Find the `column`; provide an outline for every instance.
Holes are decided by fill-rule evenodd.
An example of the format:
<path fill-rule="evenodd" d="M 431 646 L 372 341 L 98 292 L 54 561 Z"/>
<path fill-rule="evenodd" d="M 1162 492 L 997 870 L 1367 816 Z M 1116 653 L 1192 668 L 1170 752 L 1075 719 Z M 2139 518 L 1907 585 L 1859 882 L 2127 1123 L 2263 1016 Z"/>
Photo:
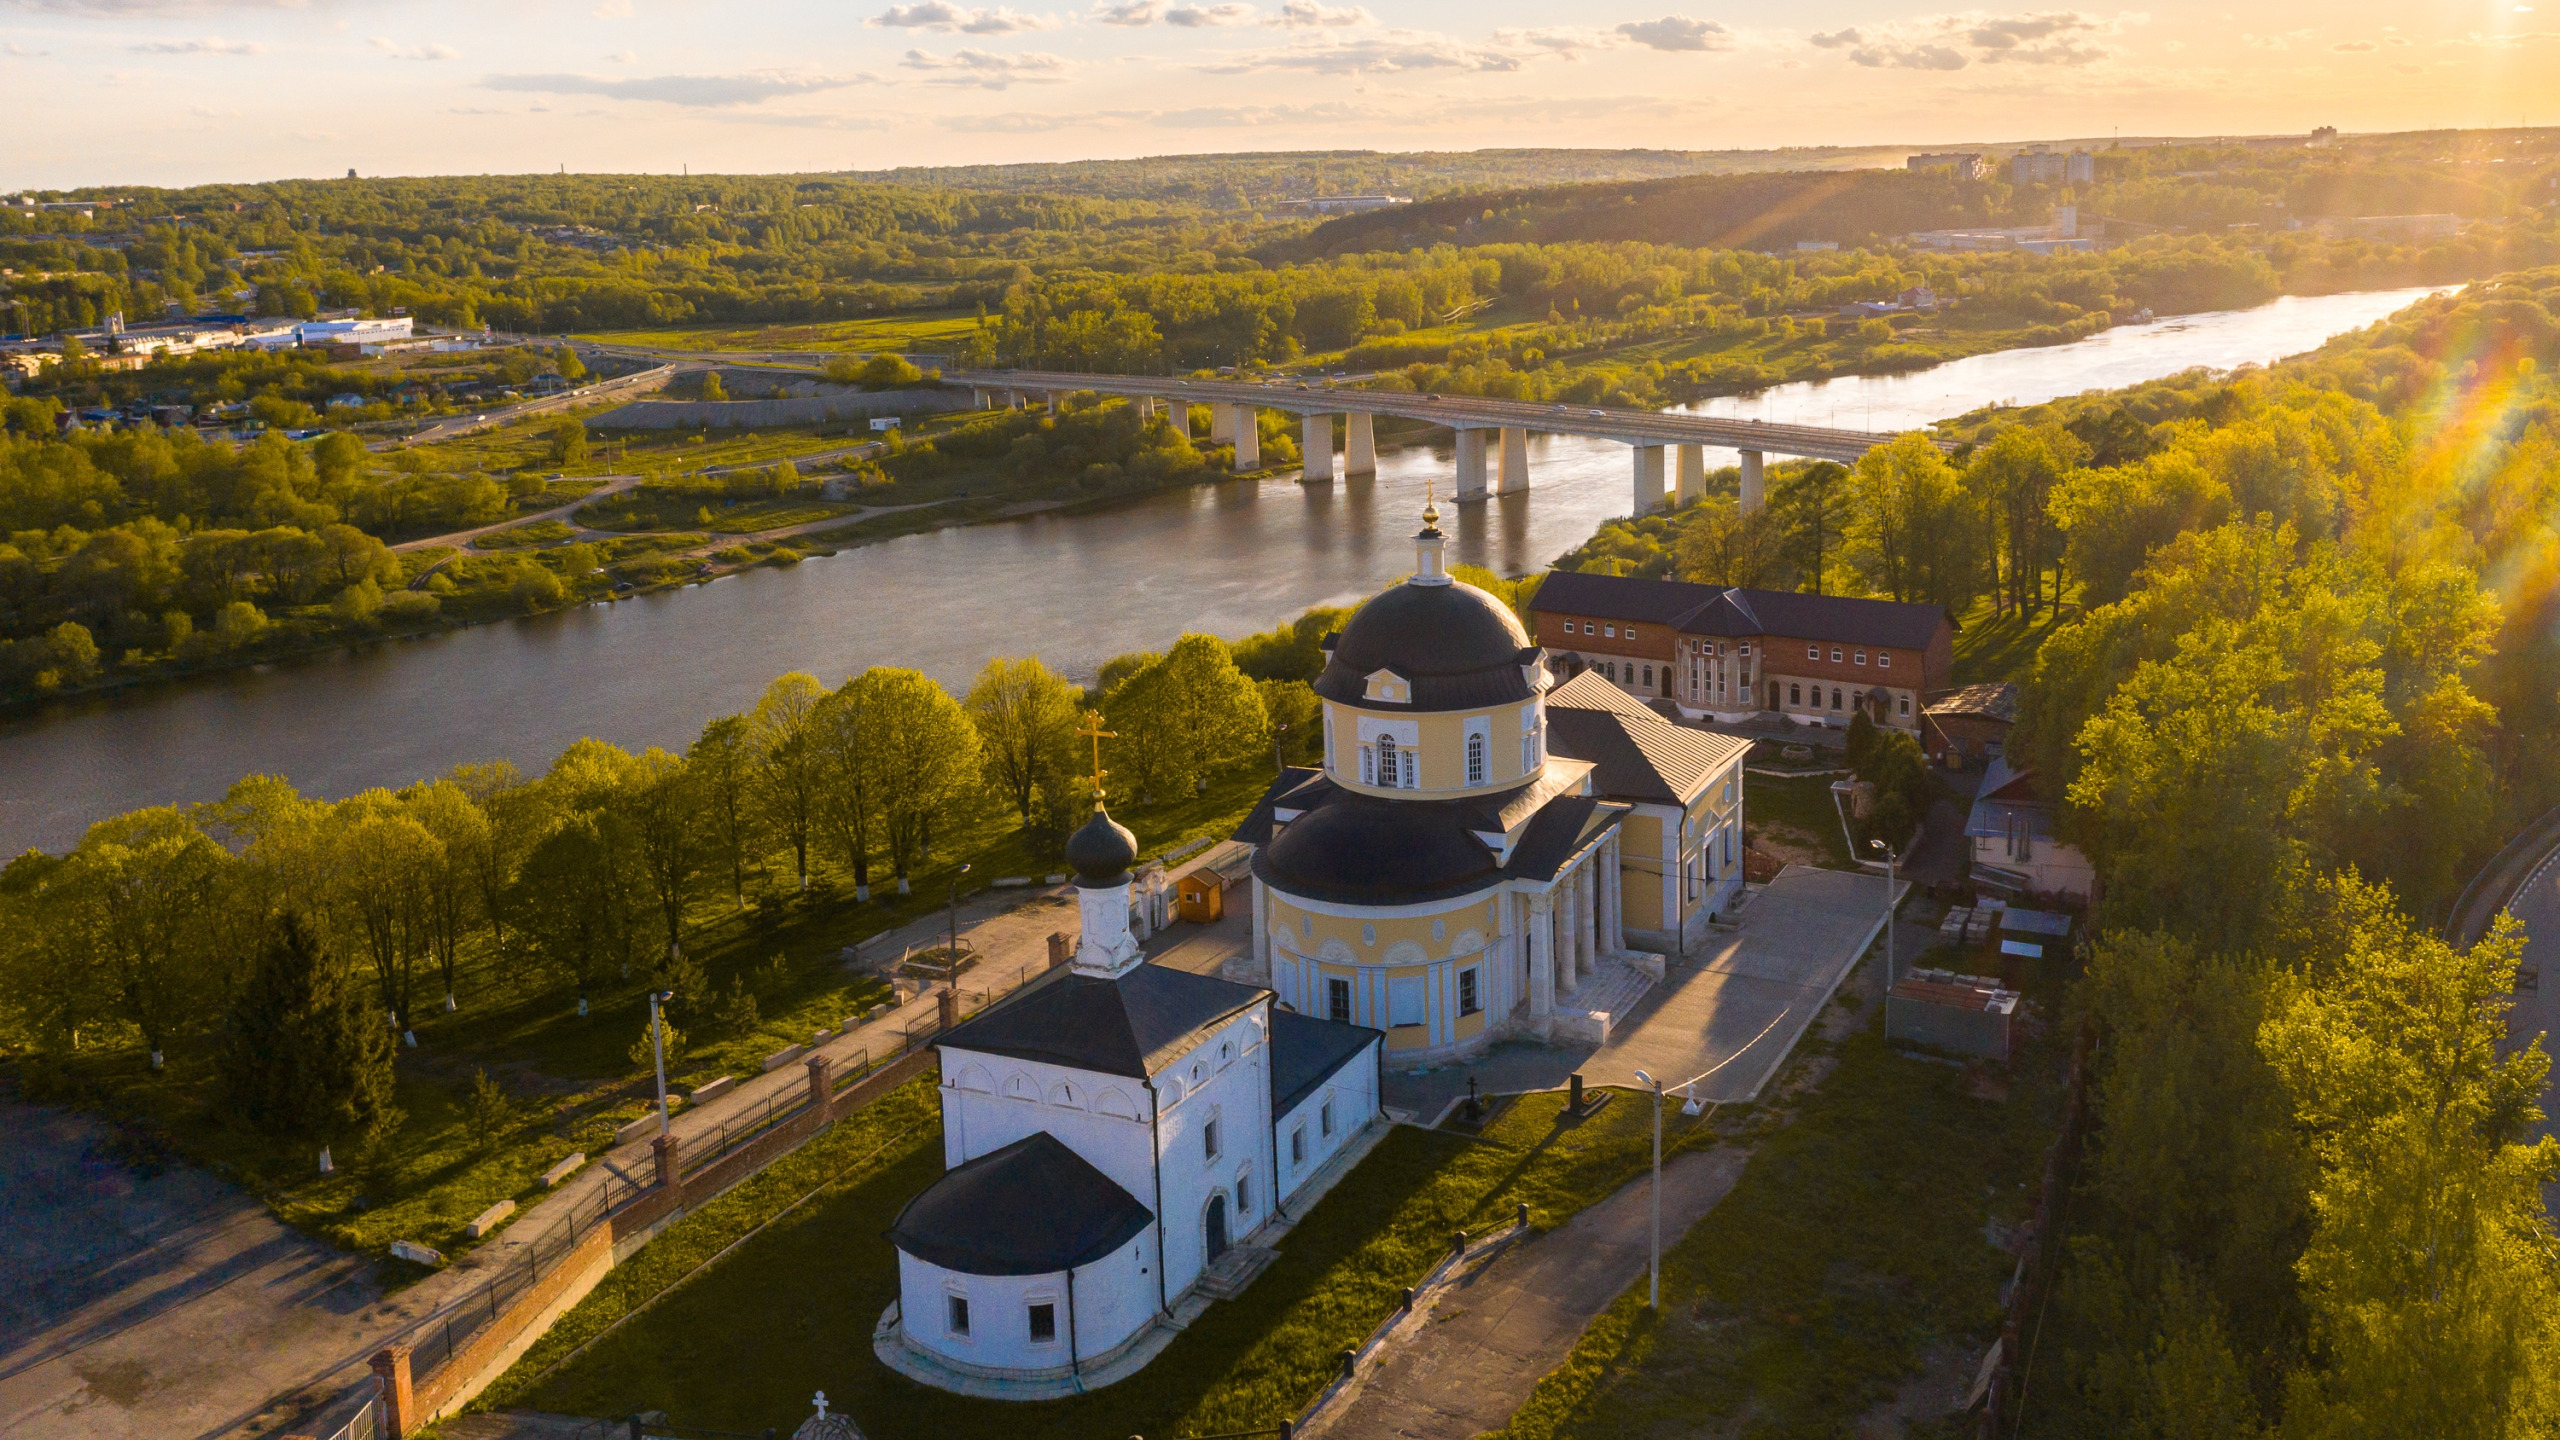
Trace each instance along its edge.
<path fill-rule="evenodd" d="M 1703 462 L 1703 447 L 1698 444 L 1682 444 L 1677 447 L 1677 503 L 1684 506 L 1704 496 L 1705 474 Z"/>
<path fill-rule="evenodd" d="M 391 1440 L 398 1440 L 414 1431 L 419 1425 L 413 1380 L 411 1347 L 405 1345 L 394 1345 L 377 1352 L 370 1360 L 370 1369 L 375 1377 L 383 1432 Z"/>
<path fill-rule="evenodd" d="M 1516 991 L 1511 987 L 1521 984 L 1523 952 L 1515 923 L 1515 896 L 1508 891 L 1498 892 L 1494 903 L 1496 936 L 1492 952 L 1501 957 L 1498 967 L 1500 974 L 1494 994 L 1500 1001 L 1493 1013 L 1508 1016 L 1526 997 L 1525 986 Z"/>
<path fill-rule="evenodd" d="M 824 1056 L 809 1056 L 805 1062 L 809 1098 L 814 1113 L 823 1121 L 830 1117 L 832 1108 L 832 1061 Z"/>
<path fill-rule="evenodd" d="M 1500 432 L 1500 454 L 1498 479 L 1494 488 L 1497 493 L 1508 495 L 1525 491 L 1529 483 L 1525 427 L 1503 427 Z"/>
<path fill-rule="evenodd" d="M 978 410 L 988 409 L 991 405 L 991 393 L 986 387 L 972 387 L 972 408 Z"/>
<path fill-rule="evenodd" d="M 1258 428 L 1256 407 L 1246 404 L 1236 404 L 1230 422 L 1235 453 L 1232 469 L 1239 472 L 1260 469 Z"/>
<path fill-rule="evenodd" d="M 1765 504 L 1764 453 L 1756 450 L 1742 450 L 1740 454 L 1740 512 L 1745 515 L 1756 513 Z"/>
<path fill-rule="evenodd" d="M 1597 857 L 1596 849 L 1592 858 L 1585 861 L 1577 881 L 1578 896 L 1577 917 L 1582 930 L 1579 951 L 1585 975 L 1596 973 L 1599 957 L 1597 926 L 1598 876 L 1594 867 Z"/>
<path fill-rule="evenodd" d="M 1538 895 L 1531 898 L 1527 935 L 1530 951 L 1529 975 L 1530 979 L 1529 1000 L 1532 1017 L 1542 1021 L 1553 1012 L 1556 993 L 1556 964 L 1552 898 L 1548 895 Z"/>
<path fill-rule="evenodd" d="M 1354 412 L 1345 415 L 1344 475 L 1348 476 L 1359 475 L 1374 475 L 1376 470 L 1373 414 L 1366 412 Z"/>
<path fill-rule="evenodd" d="M 1020 391 L 1008 388 L 1003 392 L 1004 406 L 1008 411 L 1020 408 L 1021 404 Z"/>
<path fill-rule="evenodd" d="M 1456 465 L 1455 498 L 1461 500 L 1483 500 L 1487 493 L 1487 482 L 1484 431 L 1476 429 L 1460 429 L 1455 432 L 1456 444 Z"/>
<path fill-rule="evenodd" d="M 1662 507 L 1664 496 L 1664 479 L 1663 448 L 1658 445 L 1639 444 L 1632 447 L 1634 462 L 1633 508 L 1631 514 L 1639 518 L 1648 515 Z"/>
<path fill-rule="evenodd" d="M 1212 402 L 1209 407 L 1210 413 L 1208 439 L 1212 445 L 1229 442 L 1233 436 L 1231 406 L 1222 402 Z"/>
<path fill-rule="evenodd" d="M 1621 834 L 1614 829 L 1605 843 L 1604 893 L 1607 909 L 1602 936 L 1603 944 L 1611 950 L 1622 951 L 1628 949 L 1624 935 L 1622 884 L 1623 880 Z"/>
<path fill-rule="evenodd" d="M 1157 415 L 1157 400 L 1151 396 L 1140 396 L 1134 398 L 1132 402 L 1141 421 L 1152 421 Z"/>
<path fill-rule="evenodd" d="M 1334 442 L 1334 417 L 1328 414 L 1309 413 L 1302 418 L 1302 476 L 1303 480 L 1331 482 L 1336 478 Z"/>
<path fill-rule="evenodd" d="M 1577 949 L 1581 931 L 1578 915 L 1580 901 L 1575 888 L 1575 876 L 1569 872 L 1560 878 L 1557 885 L 1556 923 L 1558 928 L 1558 986 L 1567 993 L 1579 988 L 1584 971 L 1583 958 Z"/>
<path fill-rule="evenodd" d="M 1052 390 L 1044 393 L 1045 407 L 1048 414 L 1054 415 L 1059 412 L 1059 396 L 1057 391 Z"/>

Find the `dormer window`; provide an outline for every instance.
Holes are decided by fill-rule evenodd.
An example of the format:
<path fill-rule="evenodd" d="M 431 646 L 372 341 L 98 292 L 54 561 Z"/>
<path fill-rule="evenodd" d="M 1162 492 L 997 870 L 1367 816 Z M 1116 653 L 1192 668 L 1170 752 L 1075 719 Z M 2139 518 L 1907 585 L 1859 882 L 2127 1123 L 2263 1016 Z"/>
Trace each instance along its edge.
<path fill-rule="evenodd" d="M 1375 701 L 1400 704 L 1410 702 L 1411 694 L 1409 683 L 1402 677 L 1391 670 L 1381 669 L 1366 677 L 1365 697 Z"/>

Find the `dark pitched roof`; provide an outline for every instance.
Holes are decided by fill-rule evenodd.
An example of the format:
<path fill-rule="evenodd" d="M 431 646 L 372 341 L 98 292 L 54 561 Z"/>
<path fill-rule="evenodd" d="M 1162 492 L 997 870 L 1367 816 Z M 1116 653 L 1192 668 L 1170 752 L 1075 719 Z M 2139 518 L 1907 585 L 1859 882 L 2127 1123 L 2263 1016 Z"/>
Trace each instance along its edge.
<path fill-rule="evenodd" d="M 1593 838 L 1617 823 L 1628 813 L 1628 806 L 1580 796 L 1561 799 L 1542 810 L 1515 846 L 1504 873 L 1511 877 L 1539 881 L 1552 880 L 1573 855 L 1580 852 Z"/>
<path fill-rule="evenodd" d="M 1263 796 L 1230 838 L 1258 847 L 1269 844 L 1272 835 L 1275 810 L 1280 808 L 1303 809 L 1307 805 L 1300 792 L 1320 785 L 1329 790 L 1331 785 L 1321 769 L 1306 767 L 1289 767 L 1267 788 Z"/>
<path fill-rule="evenodd" d="M 1758 635 L 1927 650 L 1941 626 L 1956 623 L 1941 606 L 1730 587 L 1579 572 L 1550 571 L 1532 599 L 1532 610 L 1663 624 L 1691 634 L 1744 637 Z"/>
<path fill-rule="evenodd" d="M 1536 654 L 1529 636 L 1509 607 L 1480 589 L 1461 583 L 1426 585 L 1409 581 L 1386 590 L 1362 605 L 1331 643 L 1331 653 L 1313 688 L 1324 698 L 1379 710 L 1439 711 L 1527 701 L 1534 693 L 1522 667 Z M 1388 669 L 1410 683 L 1411 702 L 1397 704 L 1366 699 L 1369 674 Z"/>
<path fill-rule="evenodd" d="M 1546 703 L 1550 715 L 1560 709 L 1605 710 L 1627 715 L 1655 719 L 1661 718 L 1642 702 L 1627 694 L 1618 686 L 1592 670 L 1586 672 L 1550 691 Z"/>
<path fill-rule="evenodd" d="M 1563 815 L 1575 816 L 1568 828 L 1578 835 L 1587 823 L 1614 824 L 1627 807 L 1601 804 L 1599 821 L 1591 821 L 1594 798 L 1566 793 L 1581 787 L 1588 763 L 1557 755 L 1537 781 L 1496 794 L 1455 800 L 1397 800 L 1342 790 L 1316 771 L 1303 781 L 1283 776 L 1235 837 L 1258 846 L 1254 863 L 1256 877 L 1292 895 L 1353 905 L 1403 904 L 1468 894 L 1508 878 L 1550 879 L 1555 866 L 1538 862 L 1539 843 L 1553 844 Z M 1496 865 L 1494 849 L 1478 836 L 1506 833 L 1526 822 L 1509 864 Z M 1270 816 L 1275 798 L 1286 808 L 1300 810 L 1299 818 L 1275 828 Z"/>
<path fill-rule="evenodd" d="M 960 1273 L 990 1276 L 1044 1275 L 1074 1269 L 1105 1257 L 1143 1232 L 1153 1219 L 1151 1212 L 1125 1189 L 1047 1132 L 1036 1133 L 955 1167 L 907 1203 L 888 1233 L 897 1248 L 927 1263 Z"/>
<path fill-rule="evenodd" d="M 1272 1117 L 1275 1122 L 1353 1059 L 1384 1038 L 1380 1030 L 1310 1017 L 1290 1010 L 1275 1008 L 1270 1019 Z"/>
<path fill-rule="evenodd" d="M 1180 1051 L 1191 1037 L 1223 1022 L 1269 993 L 1255 987 L 1147 962 L 1115 979 L 1065 972 L 1038 981 L 941 1036 L 939 1046 L 1055 1063 L 1094 1072 L 1141 1078 L 1153 1073 L 1158 1059 Z"/>
<path fill-rule="evenodd" d="M 1550 746 L 1558 754 L 1593 762 L 1592 787 L 1606 798 L 1684 804 L 1702 782 L 1750 748 L 1747 741 L 1673 724 L 1651 715 L 1597 709 L 1559 708 L 1549 706 Z"/>

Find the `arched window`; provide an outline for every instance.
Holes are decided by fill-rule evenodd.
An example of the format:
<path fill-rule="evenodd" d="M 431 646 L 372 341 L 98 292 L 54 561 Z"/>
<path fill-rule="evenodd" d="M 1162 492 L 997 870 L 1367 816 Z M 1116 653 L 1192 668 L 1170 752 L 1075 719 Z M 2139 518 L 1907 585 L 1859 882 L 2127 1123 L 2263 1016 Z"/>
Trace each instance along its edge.
<path fill-rule="evenodd" d="M 1481 731 L 1467 734 L 1465 757 L 1466 783 L 1471 786 L 1485 784 L 1487 776 L 1487 752 L 1486 737 Z"/>
<path fill-rule="evenodd" d="M 1364 780 L 1385 788 L 1417 788 L 1416 755 L 1412 749 L 1399 747 L 1392 736 L 1380 735 L 1374 745 L 1374 776 L 1364 775 Z"/>

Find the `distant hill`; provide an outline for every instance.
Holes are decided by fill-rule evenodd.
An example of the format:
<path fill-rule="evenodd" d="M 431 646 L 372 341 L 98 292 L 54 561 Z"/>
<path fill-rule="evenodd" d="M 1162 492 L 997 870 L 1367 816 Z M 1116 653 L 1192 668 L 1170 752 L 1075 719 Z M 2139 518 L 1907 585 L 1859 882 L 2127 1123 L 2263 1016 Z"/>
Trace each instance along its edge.
<path fill-rule="evenodd" d="M 1635 240 L 1697 247 L 1783 249 L 1801 241 L 1831 241 L 1850 246 L 1912 231 L 1974 225 L 2034 223 L 2045 218 L 2047 198 L 1993 182 L 1959 181 L 1948 171 L 1868 170 L 1686 176 L 1638 183 L 1591 183 L 1471 193 L 1329 220 L 1292 246 L 1319 255 L 1409 248 L 1432 244 Z"/>

